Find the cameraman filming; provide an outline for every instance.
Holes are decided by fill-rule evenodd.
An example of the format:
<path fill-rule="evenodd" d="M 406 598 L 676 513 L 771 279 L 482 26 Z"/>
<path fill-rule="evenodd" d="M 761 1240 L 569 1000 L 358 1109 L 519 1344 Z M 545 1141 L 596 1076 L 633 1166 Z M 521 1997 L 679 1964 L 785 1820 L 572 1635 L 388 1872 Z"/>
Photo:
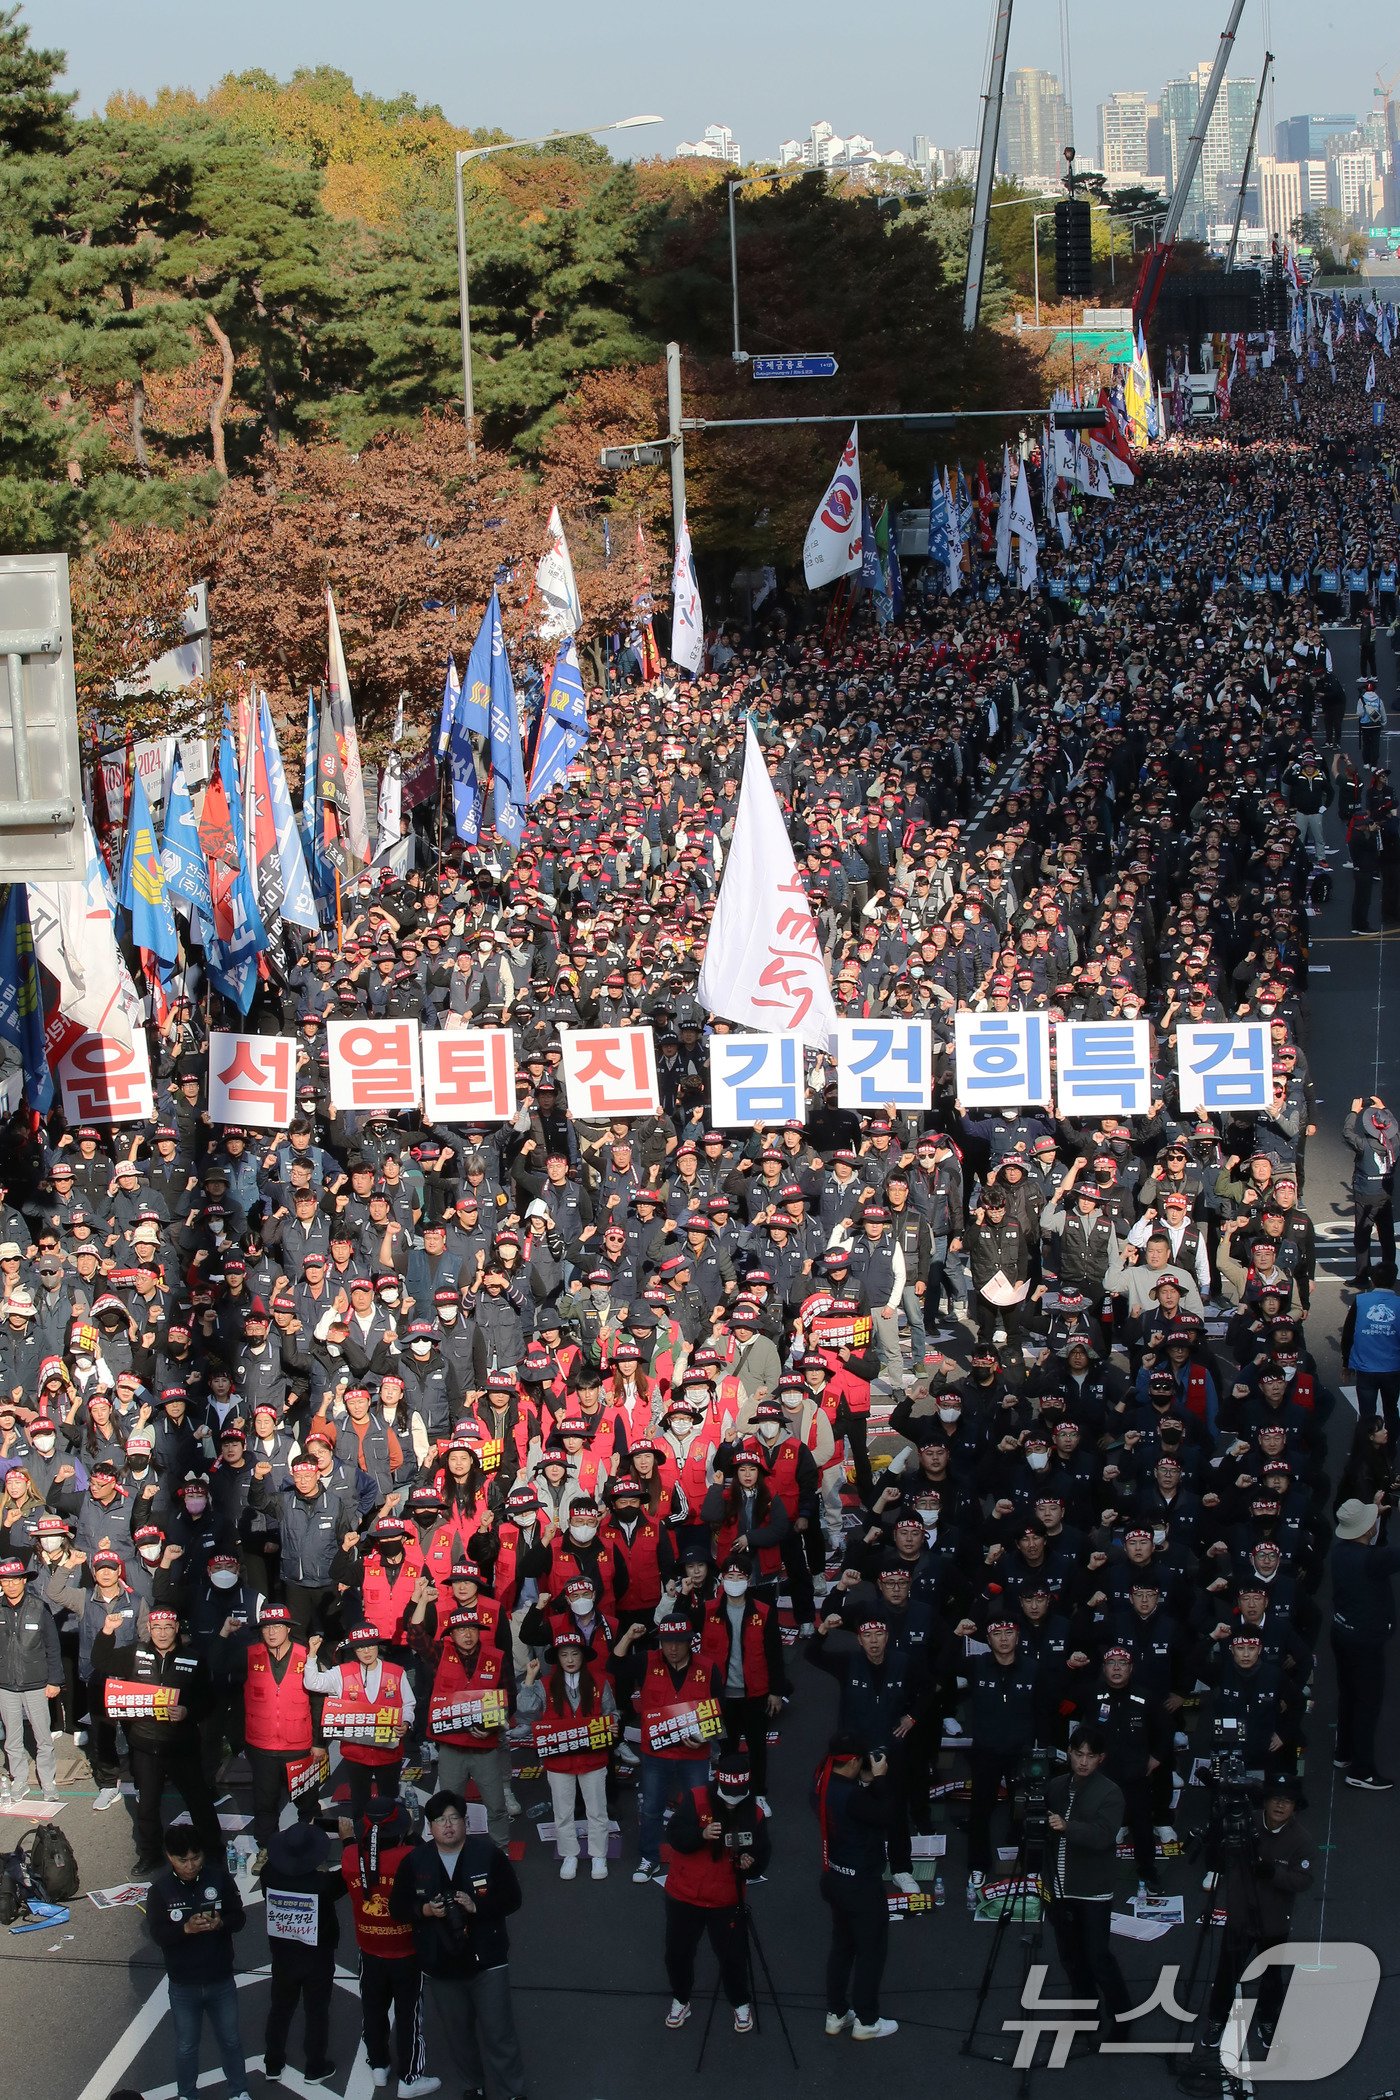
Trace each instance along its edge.
<path fill-rule="evenodd" d="M 765 1872 L 772 1844 L 753 1788 L 749 1760 L 741 1748 L 721 1752 L 711 1783 L 691 1788 L 677 1803 L 667 1834 L 673 1856 L 667 1873 L 665 1959 L 673 1998 L 665 2025 L 676 2030 L 690 2017 L 696 1951 L 706 1931 L 719 1960 L 721 1977 L 737 2034 L 753 2031 L 747 1920 L 744 1911 L 744 1882 Z"/>
<path fill-rule="evenodd" d="M 1250 1821 L 1250 1844 L 1232 1846 L 1221 1861 L 1215 1901 L 1227 1920 L 1208 2005 L 1207 2046 L 1218 2046 L 1232 2006 L 1239 1977 L 1253 1956 L 1289 1939 L 1294 1898 L 1312 1885 L 1311 1840 L 1296 1815 L 1302 1797 L 1297 1779 L 1288 1773 L 1266 1779 Z M 1257 2039 L 1267 2054 L 1287 1987 L 1287 1966 L 1267 1969 L 1259 1985 Z"/>
<path fill-rule="evenodd" d="M 1107 1738 L 1098 1727 L 1080 1726 L 1069 1737 L 1069 1772 L 1051 1779 L 1046 1791 L 1047 1825 L 1052 1840 L 1046 1851 L 1045 1873 L 1057 1946 L 1075 1999 L 1098 2001 L 1102 2032 L 1130 2006 L 1131 1997 L 1110 1945 L 1111 1913 L 1116 1873 L 1117 1832 L 1126 1819 L 1123 1791 L 1101 1770 L 1107 1754 Z"/>
<path fill-rule="evenodd" d="M 897 2031 L 898 2023 L 879 2014 L 879 1991 L 887 1954 L 889 1916 L 884 1885 L 887 1838 L 895 1811 L 887 1757 L 878 1749 L 866 1756 L 860 1736 L 842 1731 L 834 1735 L 813 1783 L 812 1804 L 819 1821 L 822 1844 L 821 1894 L 832 1915 L 832 1937 L 826 1972 L 826 2033 L 833 2038 L 849 2028 L 860 2041 L 886 2039 Z"/>

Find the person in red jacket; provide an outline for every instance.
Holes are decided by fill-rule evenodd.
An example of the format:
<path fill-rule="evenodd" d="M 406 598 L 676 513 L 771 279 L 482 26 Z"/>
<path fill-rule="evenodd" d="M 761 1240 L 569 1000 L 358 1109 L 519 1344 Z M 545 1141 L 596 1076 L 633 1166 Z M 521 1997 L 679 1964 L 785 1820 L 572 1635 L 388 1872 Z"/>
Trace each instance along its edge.
<path fill-rule="evenodd" d="M 750 1770 L 742 1752 L 723 1752 L 710 1783 L 689 1788 L 675 1808 L 668 1835 L 672 1856 L 667 1875 L 665 1961 L 673 1997 L 666 2019 L 667 2028 L 678 2029 L 690 2018 L 696 1954 L 702 1936 L 707 1934 L 719 1960 L 721 1980 L 738 2034 L 753 2031 L 751 1966 L 743 1886 L 748 1877 L 765 1873 L 771 1845 L 763 1812 L 753 1793 Z"/>
<path fill-rule="evenodd" d="M 589 1660 L 582 1636 L 567 1628 L 559 1633 L 554 1648 L 555 1665 L 542 1682 L 539 1658 L 530 1656 L 518 1701 L 519 1715 L 532 1719 L 536 1744 L 549 1786 L 560 1859 L 560 1880 L 573 1881 L 578 1872 L 579 1848 L 575 1814 L 575 1795 L 582 1800 L 593 1880 L 607 1879 L 608 1815 L 606 1784 L 611 1745 L 617 1734 L 617 1702 L 603 1665 Z"/>
<path fill-rule="evenodd" d="M 310 1758 L 313 1747 L 312 1710 L 303 1680 L 308 1656 L 306 1647 L 292 1640 L 290 1610 L 284 1605 L 265 1605 L 257 1626 L 261 1639 L 245 1649 L 232 1649 L 234 1657 L 243 1657 L 246 1671 L 243 1689 L 245 1740 L 252 1783 L 253 1831 L 261 1851 L 277 1827 L 282 1801 L 290 1795 L 297 1764 Z M 318 1795 L 313 1787 L 298 1803 L 298 1815 L 305 1820 L 315 1813 Z"/>
<path fill-rule="evenodd" d="M 785 1670 L 777 1608 L 751 1591 L 752 1561 L 743 1551 L 730 1554 L 721 1565 L 720 1595 L 705 1604 L 699 1644 L 701 1656 L 711 1661 L 721 1677 L 727 1753 L 746 1745 L 753 1785 L 766 1815 L 767 1726 L 781 1711 Z"/>
<path fill-rule="evenodd" d="M 429 1709 L 428 1733 L 438 1747 L 438 1777 L 443 1788 L 460 1793 L 468 1779 L 474 1780 L 487 1811 L 489 1836 L 500 1846 L 508 1844 L 510 1820 L 509 1763 L 507 1732 L 514 1709 L 515 1687 L 510 1657 L 487 1643 L 478 1613 L 458 1610 L 448 1618 L 445 1637 L 437 1652 Z"/>
<path fill-rule="evenodd" d="M 640 1765 L 640 1859 L 633 1876 L 634 1884 L 649 1881 L 658 1874 L 662 1831 L 666 1812 L 676 1795 L 705 1784 L 710 1771 L 710 1743 L 722 1733 L 721 1681 L 712 1663 L 692 1651 L 692 1627 L 685 1617 L 667 1616 L 657 1627 L 658 1648 L 648 1658 L 638 1699 L 642 1749 Z M 643 1629 L 635 1625 L 617 1641 L 616 1652 L 622 1656 L 641 1636 Z"/>
<path fill-rule="evenodd" d="M 343 1845 L 342 1874 L 351 1901 L 358 1954 L 364 2044 L 375 2087 L 387 2086 L 390 2076 L 390 2017 L 391 2011 L 399 2070 L 398 2091 L 403 2100 L 423 2100 L 440 2089 L 441 2080 L 426 2074 L 422 2008 L 423 1982 L 411 1923 L 395 1920 L 390 1913 L 390 1893 L 400 1864 L 413 1847 L 415 1833 L 403 1802 L 380 1796 L 370 1798 L 359 1818 L 340 1818 L 338 1828 Z"/>
<path fill-rule="evenodd" d="M 307 1690 L 341 1703 L 343 1720 L 334 1724 L 323 1708 L 322 1725 L 327 1738 L 339 1741 L 348 1776 L 351 1817 L 360 1817 L 372 1795 L 397 1796 L 403 1759 L 403 1740 L 415 1721 L 415 1695 L 407 1673 L 401 1665 L 382 1659 L 376 1627 L 368 1623 L 349 1628 L 339 1663 L 325 1669 L 320 1666 L 321 1635 L 313 1635 L 308 1643 L 304 1680 Z"/>

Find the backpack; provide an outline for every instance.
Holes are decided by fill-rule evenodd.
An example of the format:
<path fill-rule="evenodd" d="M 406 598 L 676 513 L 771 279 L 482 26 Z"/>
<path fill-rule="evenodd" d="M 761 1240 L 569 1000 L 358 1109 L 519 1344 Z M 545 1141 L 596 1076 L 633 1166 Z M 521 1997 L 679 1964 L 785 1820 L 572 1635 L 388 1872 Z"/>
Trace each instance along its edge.
<path fill-rule="evenodd" d="M 54 1823 L 39 1825 L 25 1835 L 0 1865 L 0 1924 L 8 1924 L 31 1898 L 61 1906 L 78 1893 L 80 1884 L 76 1855 L 66 1834 Z"/>

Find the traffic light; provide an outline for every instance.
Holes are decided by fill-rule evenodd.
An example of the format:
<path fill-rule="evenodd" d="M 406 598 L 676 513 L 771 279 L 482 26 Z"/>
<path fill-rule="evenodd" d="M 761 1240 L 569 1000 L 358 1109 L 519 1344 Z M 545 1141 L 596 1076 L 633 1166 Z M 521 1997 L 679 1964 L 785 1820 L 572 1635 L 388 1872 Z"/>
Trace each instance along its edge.
<path fill-rule="evenodd" d="M 1060 299 L 1083 299 L 1092 295 L 1093 283 L 1091 235 L 1091 207 L 1088 201 L 1075 197 L 1059 200 L 1054 207 L 1056 292 Z"/>

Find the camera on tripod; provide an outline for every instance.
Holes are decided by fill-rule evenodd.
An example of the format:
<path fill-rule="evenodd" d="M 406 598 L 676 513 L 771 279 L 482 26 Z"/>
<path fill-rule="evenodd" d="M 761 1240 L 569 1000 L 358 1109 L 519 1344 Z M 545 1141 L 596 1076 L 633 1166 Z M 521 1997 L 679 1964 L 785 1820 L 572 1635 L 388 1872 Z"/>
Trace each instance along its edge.
<path fill-rule="evenodd" d="M 1020 1828 L 1022 1843 L 1029 1855 L 1031 1848 L 1042 1848 L 1048 1835 L 1047 1785 L 1051 1774 L 1052 1752 L 1044 1746 L 1034 1744 L 1024 1754 L 1011 1787 L 1013 1820 Z"/>
<path fill-rule="evenodd" d="M 1238 1720 L 1221 1716 L 1205 1780 L 1210 1796 L 1209 1816 L 1203 1838 L 1207 1866 L 1216 1872 L 1226 1860 L 1249 1860 L 1255 1851 L 1256 1838 L 1253 1788 L 1245 1762 Z"/>

